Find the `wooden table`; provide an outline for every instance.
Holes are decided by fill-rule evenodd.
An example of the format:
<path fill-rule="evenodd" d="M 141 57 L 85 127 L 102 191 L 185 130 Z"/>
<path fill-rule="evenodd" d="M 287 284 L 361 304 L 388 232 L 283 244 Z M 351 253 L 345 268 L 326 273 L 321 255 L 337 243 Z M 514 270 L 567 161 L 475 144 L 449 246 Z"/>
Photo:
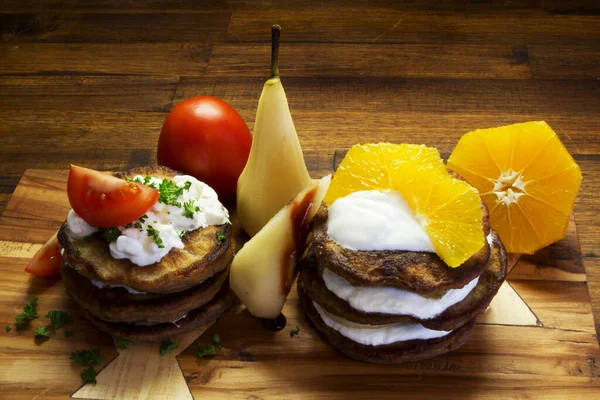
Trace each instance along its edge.
<path fill-rule="evenodd" d="M 72 163 L 110 171 L 156 162 L 156 143 L 163 120 L 173 105 L 188 97 L 201 94 L 218 96 L 233 105 L 252 128 L 261 87 L 269 72 L 270 24 L 278 23 L 283 27 L 280 60 L 281 74 L 310 171 L 317 178 L 330 170 L 332 156 L 341 154 L 354 143 L 383 141 L 423 143 L 438 147 L 445 157 L 449 154 L 462 134 L 473 129 L 533 120 L 546 120 L 556 131 L 583 171 L 583 184 L 574 210 L 596 323 L 596 331 L 600 331 L 600 200 L 596 197 L 600 189 L 600 8 L 598 1 L 545 1 L 457 2 L 445 1 L 369 2 L 368 7 L 358 1 L 308 2 L 295 0 L 284 5 L 264 0 L 249 5 L 244 1 L 176 1 L 59 0 L 39 1 L 1 0 L 0 11 L 0 212 L 5 206 L 26 168 L 65 170 Z"/>

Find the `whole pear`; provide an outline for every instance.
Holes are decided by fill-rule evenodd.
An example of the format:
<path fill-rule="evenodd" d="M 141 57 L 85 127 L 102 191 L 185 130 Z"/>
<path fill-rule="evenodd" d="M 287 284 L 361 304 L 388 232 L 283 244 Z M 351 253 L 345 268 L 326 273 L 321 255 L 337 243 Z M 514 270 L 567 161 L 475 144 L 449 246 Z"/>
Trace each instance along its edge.
<path fill-rule="evenodd" d="M 264 85 L 259 102 L 255 121 L 252 145 L 247 163 L 238 180 L 237 189 L 237 210 L 241 225 L 250 236 L 254 236 L 280 209 L 312 182 L 306 167 L 301 147 L 291 115 L 286 95 L 279 76 L 278 60 L 280 29 L 279 25 L 273 25 L 272 33 L 271 77 Z"/>

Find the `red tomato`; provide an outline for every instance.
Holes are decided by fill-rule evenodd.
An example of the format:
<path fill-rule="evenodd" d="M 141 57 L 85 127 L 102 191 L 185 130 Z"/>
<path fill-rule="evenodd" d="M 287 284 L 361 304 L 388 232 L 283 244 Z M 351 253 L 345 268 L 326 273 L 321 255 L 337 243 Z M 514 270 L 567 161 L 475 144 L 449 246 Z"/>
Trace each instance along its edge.
<path fill-rule="evenodd" d="M 72 165 L 69 173 L 67 190 L 70 204 L 75 212 L 90 225 L 101 228 L 107 228 L 125 225 L 137 219 L 146 213 L 148 209 L 154 205 L 160 196 L 157 190 L 139 183 L 129 182 L 111 175 L 90 169 Z"/>
<path fill-rule="evenodd" d="M 157 159 L 159 165 L 163 165 L 191 175 L 212 187 L 218 194 L 221 201 L 227 200 L 235 195 L 238 178 L 246 164 L 252 143 L 252 137 L 246 124 L 240 115 L 229 105 L 218 98 L 207 96 L 198 96 L 186 100 L 178 104 L 171 110 L 164 123 L 158 142 Z"/>
<path fill-rule="evenodd" d="M 39 249 L 27 265 L 25 271 L 36 276 L 45 277 L 60 274 L 60 266 L 62 259 L 60 252 L 61 248 L 57 238 L 57 234 L 55 233 L 50 240 Z"/>

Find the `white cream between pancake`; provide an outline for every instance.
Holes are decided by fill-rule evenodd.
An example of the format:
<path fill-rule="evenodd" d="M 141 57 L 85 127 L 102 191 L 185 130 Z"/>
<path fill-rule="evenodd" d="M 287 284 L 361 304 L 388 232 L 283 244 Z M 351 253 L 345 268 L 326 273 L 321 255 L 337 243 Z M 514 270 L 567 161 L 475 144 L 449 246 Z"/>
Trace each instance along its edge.
<path fill-rule="evenodd" d="M 428 298 L 412 292 L 398 288 L 381 286 L 363 286 L 353 285 L 344 278 L 325 268 L 322 275 L 323 280 L 328 290 L 347 302 L 355 309 L 367 313 L 379 313 L 397 315 L 409 315 L 421 319 L 435 318 L 447 309 L 465 299 L 477 285 L 479 277 L 474 279 L 461 288 L 448 290 L 441 298 Z M 492 244 L 493 238 L 491 232 L 487 238 L 488 243 Z"/>
<path fill-rule="evenodd" d="M 367 251 L 380 250 L 395 250 L 435 252 L 433 245 L 429 237 L 400 193 L 396 191 L 384 191 L 371 190 L 367 191 L 357 191 L 335 201 L 328 209 L 327 233 L 330 238 L 343 247 L 353 250 L 363 250 Z"/>
<path fill-rule="evenodd" d="M 335 330 L 345 337 L 353 341 L 364 345 L 377 346 L 412 340 L 425 340 L 444 337 L 453 331 L 441 331 L 429 329 L 418 323 L 400 323 L 376 326 L 355 324 L 333 315 L 326 311 L 317 303 L 313 301 L 314 306 L 324 323 L 329 327 Z"/>

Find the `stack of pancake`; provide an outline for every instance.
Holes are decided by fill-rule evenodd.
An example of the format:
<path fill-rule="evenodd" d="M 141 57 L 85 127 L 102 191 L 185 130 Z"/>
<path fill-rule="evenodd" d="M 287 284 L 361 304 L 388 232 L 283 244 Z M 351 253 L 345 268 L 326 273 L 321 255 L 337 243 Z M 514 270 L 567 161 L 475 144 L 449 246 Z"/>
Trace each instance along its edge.
<path fill-rule="evenodd" d="M 374 363 L 396 363 L 426 359 L 457 349 L 468 340 L 477 315 L 485 311 L 506 277 L 506 252 L 496 233 L 489 227 L 487 210 L 482 202 L 483 219 L 482 228 L 487 240 L 483 248 L 458 268 L 449 268 L 435 253 L 403 251 L 355 251 L 340 246 L 327 235 L 328 208 L 323 204 L 314 219 L 313 238 L 301 263 L 298 290 L 300 302 L 310 320 L 332 345 L 348 357 Z"/>
<path fill-rule="evenodd" d="M 116 259 L 111 256 L 107 243 L 97 234 L 83 240 L 69 237 L 66 221 L 57 235 L 64 250 L 61 272 L 67 292 L 83 310 L 86 317 L 98 328 L 114 336 L 133 341 L 156 341 L 212 323 L 234 303 L 235 296 L 229 287 L 228 280 L 229 268 L 234 255 L 235 247 L 231 224 L 213 225 L 187 232 L 182 238 L 185 247 L 181 249 L 174 248 L 157 263 L 142 268 L 125 259 Z M 128 176 L 149 173 L 157 177 L 157 169 L 131 171 Z M 216 241 L 217 235 L 225 240 Z"/>

